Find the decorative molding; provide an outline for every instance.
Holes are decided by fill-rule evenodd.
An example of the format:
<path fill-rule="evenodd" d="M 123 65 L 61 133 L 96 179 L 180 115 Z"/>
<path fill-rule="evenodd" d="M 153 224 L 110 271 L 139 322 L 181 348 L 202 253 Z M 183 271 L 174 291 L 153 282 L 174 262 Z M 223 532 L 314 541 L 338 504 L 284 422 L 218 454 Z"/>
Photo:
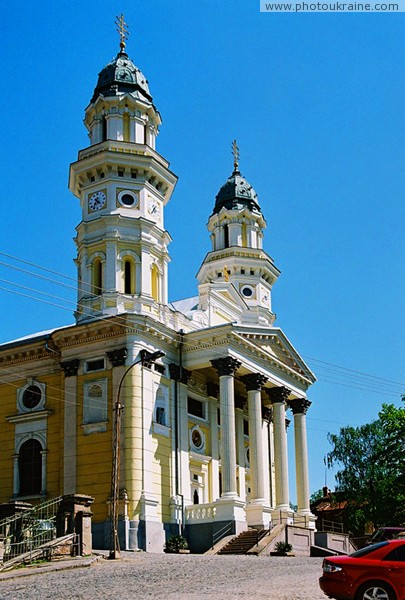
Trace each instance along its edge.
<path fill-rule="evenodd" d="M 63 371 L 64 371 L 65 377 L 77 376 L 78 371 L 80 363 L 80 359 L 73 359 L 73 360 L 61 362 L 60 365 Z"/>
<path fill-rule="evenodd" d="M 236 359 L 230 356 L 222 358 L 216 359 L 210 361 L 213 367 L 217 370 L 219 377 L 224 376 L 234 376 L 236 371 L 240 367 L 242 363 Z"/>
<path fill-rule="evenodd" d="M 207 395 L 207 385 L 205 381 L 200 378 L 193 372 L 190 376 L 188 380 L 188 386 L 189 390 L 205 396 Z"/>
<path fill-rule="evenodd" d="M 128 353 L 128 351 L 126 347 L 125 347 L 113 350 L 106 353 L 108 358 L 111 362 L 113 366 L 114 367 L 125 366 Z"/>
<path fill-rule="evenodd" d="M 299 399 L 291 401 L 288 402 L 288 406 L 292 411 L 293 415 L 300 414 L 306 414 L 308 410 L 312 403 L 307 399 L 303 398 L 299 398 Z"/>
<path fill-rule="evenodd" d="M 6 417 L 6 420 L 10 423 L 22 423 L 27 422 L 38 421 L 39 419 L 46 418 L 52 414 L 52 410 L 40 410 L 35 412 L 35 411 L 23 413 L 16 415 L 11 415 Z"/>
<path fill-rule="evenodd" d="M 242 376 L 240 379 L 245 386 L 247 391 L 261 391 L 264 385 L 268 380 L 268 378 L 261 374 L 257 373 L 253 373 Z"/>
<path fill-rule="evenodd" d="M 269 423 L 273 422 L 273 409 L 270 407 L 262 406 L 262 419 L 267 422 Z"/>
<path fill-rule="evenodd" d="M 285 403 L 287 400 L 291 392 L 292 391 L 284 386 L 279 386 L 281 387 L 265 388 L 265 390 L 272 404 L 281 403 Z"/>

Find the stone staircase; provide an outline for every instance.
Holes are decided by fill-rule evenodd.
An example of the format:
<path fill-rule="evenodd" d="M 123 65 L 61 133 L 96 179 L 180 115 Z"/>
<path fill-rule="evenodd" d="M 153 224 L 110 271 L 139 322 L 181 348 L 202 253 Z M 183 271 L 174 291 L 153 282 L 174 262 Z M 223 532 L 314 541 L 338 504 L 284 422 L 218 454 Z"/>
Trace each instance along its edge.
<path fill-rule="evenodd" d="M 219 550 L 217 554 L 220 555 L 232 554 L 235 555 L 244 555 L 258 543 L 261 539 L 269 533 L 268 530 L 262 530 L 251 529 L 241 532 L 240 534 L 232 539 L 224 546 Z"/>

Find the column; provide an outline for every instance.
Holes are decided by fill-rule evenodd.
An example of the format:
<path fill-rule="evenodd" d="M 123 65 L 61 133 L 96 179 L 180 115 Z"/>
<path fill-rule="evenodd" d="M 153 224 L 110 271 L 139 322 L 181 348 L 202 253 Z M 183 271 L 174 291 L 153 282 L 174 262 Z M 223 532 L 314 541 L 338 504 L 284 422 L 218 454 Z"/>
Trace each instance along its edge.
<path fill-rule="evenodd" d="M 283 511 L 290 511 L 289 502 L 288 463 L 288 458 L 286 428 L 286 401 L 291 391 L 283 386 L 268 389 L 267 392 L 271 401 L 273 409 L 274 452 L 275 467 L 276 497 L 276 510 Z"/>
<path fill-rule="evenodd" d="M 220 409 L 221 431 L 221 453 L 222 475 L 222 498 L 237 498 L 236 465 L 236 443 L 234 393 L 234 375 L 241 363 L 233 357 L 226 357 L 210 361 L 212 365 L 217 371 L 219 376 L 220 388 Z"/>
<path fill-rule="evenodd" d="M 64 396 L 64 432 L 63 441 L 64 445 L 63 466 L 63 494 L 71 494 L 76 493 L 77 455 L 77 375 L 80 361 L 76 359 L 59 363 L 65 375 Z"/>
<path fill-rule="evenodd" d="M 264 481 L 264 459 L 262 433 L 262 416 L 261 393 L 262 387 L 267 380 L 267 378 L 260 374 L 250 374 L 241 378 L 247 390 L 248 400 L 249 432 L 250 475 L 251 497 L 251 502 L 263 503 L 265 498 Z"/>
<path fill-rule="evenodd" d="M 306 413 L 311 403 L 308 399 L 299 399 L 288 403 L 293 413 L 294 419 L 295 460 L 296 464 L 296 475 L 297 497 L 298 513 L 302 515 L 311 515 L 310 508 L 308 461 L 307 439 L 306 426 Z"/>
<path fill-rule="evenodd" d="M 219 459 L 218 412 L 217 398 L 219 390 L 218 386 L 212 382 L 208 382 L 207 387 L 207 391 L 209 402 L 210 428 L 211 444 L 211 457 L 212 457 L 209 470 L 211 497 L 210 500 L 211 503 L 219 498 Z"/>

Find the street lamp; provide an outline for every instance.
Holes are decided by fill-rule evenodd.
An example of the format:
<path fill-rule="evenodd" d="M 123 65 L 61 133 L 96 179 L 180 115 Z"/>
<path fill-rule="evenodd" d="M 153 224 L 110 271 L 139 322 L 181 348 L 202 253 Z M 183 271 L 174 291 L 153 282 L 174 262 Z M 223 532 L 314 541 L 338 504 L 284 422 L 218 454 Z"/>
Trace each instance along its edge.
<path fill-rule="evenodd" d="M 110 548 L 109 559 L 115 559 L 120 558 L 120 553 L 118 533 L 118 514 L 119 492 L 120 454 L 120 443 L 121 421 L 124 406 L 120 401 L 120 394 L 123 383 L 128 372 L 136 365 L 140 363 L 144 366 L 150 366 L 158 359 L 166 355 L 164 352 L 159 350 L 152 353 L 144 349 L 140 351 L 140 357 L 128 367 L 122 376 L 119 382 L 114 410 L 113 443 L 113 456 L 111 486 L 111 518 L 110 541 Z"/>

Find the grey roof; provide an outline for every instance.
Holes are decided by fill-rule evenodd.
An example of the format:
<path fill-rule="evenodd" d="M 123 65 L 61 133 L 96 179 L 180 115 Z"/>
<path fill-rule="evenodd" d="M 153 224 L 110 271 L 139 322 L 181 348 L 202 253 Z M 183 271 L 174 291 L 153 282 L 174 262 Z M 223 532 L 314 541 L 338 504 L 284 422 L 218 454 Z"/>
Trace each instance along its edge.
<path fill-rule="evenodd" d="M 99 74 L 97 84 L 95 88 L 91 102 L 95 102 L 98 96 L 102 95 L 106 97 L 118 95 L 122 93 L 129 93 L 135 97 L 140 99 L 152 105 L 152 97 L 149 90 L 147 79 L 143 74 L 135 65 L 125 52 L 121 51 L 117 55 L 112 61 L 105 66 Z"/>
<path fill-rule="evenodd" d="M 231 209 L 238 209 L 246 207 L 253 211 L 261 212 L 256 192 L 236 167 L 232 174 L 220 189 L 217 195 L 213 214 L 219 213 L 222 208 Z"/>

